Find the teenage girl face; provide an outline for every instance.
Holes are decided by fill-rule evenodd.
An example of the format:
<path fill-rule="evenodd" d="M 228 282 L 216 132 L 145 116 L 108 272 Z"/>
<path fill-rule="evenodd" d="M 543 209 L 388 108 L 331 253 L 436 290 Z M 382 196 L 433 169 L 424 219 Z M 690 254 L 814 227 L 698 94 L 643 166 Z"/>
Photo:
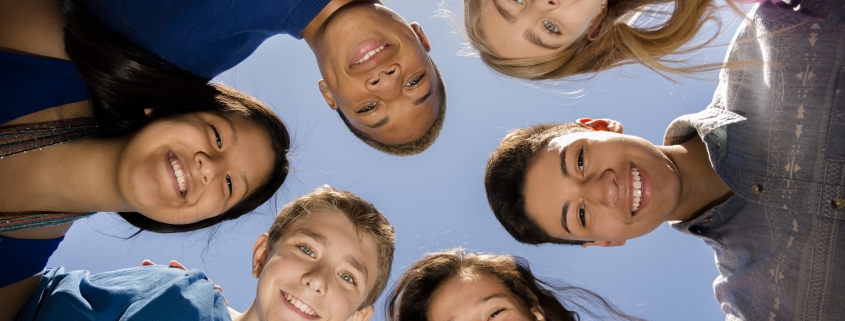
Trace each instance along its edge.
<path fill-rule="evenodd" d="M 591 30 L 597 27 L 597 23 L 601 21 L 604 14 L 602 6 L 608 0 L 481 0 L 481 30 L 491 49 L 498 55 L 504 58 L 528 58 L 545 56 L 562 51 L 577 41 L 586 37 Z"/>
<path fill-rule="evenodd" d="M 531 312 L 523 306 L 522 301 L 495 277 L 485 273 L 474 273 L 469 272 L 460 274 L 445 281 L 432 293 L 427 313 L 429 321 L 544 321 L 545 317 L 534 308 Z"/>
<path fill-rule="evenodd" d="M 152 122 L 130 137 L 119 156 L 117 179 L 119 190 L 130 207 L 156 221 L 171 224 L 188 224 L 221 214 L 240 201 L 265 182 L 272 169 L 274 154 L 270 145 L 270 138 L 260 126 L 240 115 L 209 112 L 198 112 L 159 119 Z"/>

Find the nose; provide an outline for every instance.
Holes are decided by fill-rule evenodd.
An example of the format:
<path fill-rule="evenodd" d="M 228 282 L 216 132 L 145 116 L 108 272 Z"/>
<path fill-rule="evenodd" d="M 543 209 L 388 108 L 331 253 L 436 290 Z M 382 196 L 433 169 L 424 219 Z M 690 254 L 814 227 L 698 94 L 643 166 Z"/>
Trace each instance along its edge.
<path fill-rule="evenodd" d="M 210 156 L 204 153 L 198 153 L 195 157 L 195 161 L 198 166 L 198 171 L 201 180 L 203 184 L 207 185 L 212 183 L 216 180 L 214 179 L 219 176 L 223 169 L 222 160 L 216 157 Z"/>
<path fill-rule="evenodd" d="M 374 92 L 386 93 L 397 92 L 397 89 L 401 88 L 401 77 L 402 73 L 401 66 L 397 64 L 394 64 L 380 70 L 374 75 L 366 81 L 366 87 L 369 91 Z"/>
<path fill-rule="evenodd" d="M 590 180 L 589 180 L 585 189 L 587 199 L 607 207 L 613 207 L 618 205 L 619 188 L 616 180 L 616 176 L 614 172 L 610 170 L 606 170 L 597 176 Z"/>
<path fill-rule="evenodd" d="M 559 0 L 536 0 L 538 1 L 534 1 L 534 6 L 539 9 L 542 10 L 553 10 L 557 8 L 560 2 Z"/>
<path fill-rule="evenodd" d="M 324 295 L 326 292 L 326 274 L 328 273 L 321 268 L 318 268 L 304 274 L 302 278 L 302 284 L 306 286 L 309 290 L 318 293 L 316 294 Z"/>

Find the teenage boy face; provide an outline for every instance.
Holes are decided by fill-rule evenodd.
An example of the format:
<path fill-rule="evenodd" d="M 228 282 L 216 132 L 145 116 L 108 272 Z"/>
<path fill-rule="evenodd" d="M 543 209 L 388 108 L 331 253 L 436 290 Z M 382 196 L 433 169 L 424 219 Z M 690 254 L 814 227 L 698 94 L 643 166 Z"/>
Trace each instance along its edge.
<path fill-rule="evenodd" d="M 304 320 L 336 320 L 367 321 L 372 316 L 373 306 L 357 310 L 374 286 L 378 268 L 376 246 L 368 237 L 361 238 L 347 217 L 338 211 L 315 211 L 308 217 L 301 219 L 290 227 L 276 246 L 267 247 L 267 234 L 261 235 L 255 245 L 253 260 L 253 275 L 259 278 L 257 291 L 256 302 L 262 320 L 283 320 L 287 321 Z"/>
<path fill-rule="evenodd" d="M 569 134 L 553 139 L 547 149 L 538 152 L 527 171 L 524 191 L 527 213 L 551 237 L 568 240 L 590 241 L 584 246 L 594 245 L 609 246 L 623 245 L 626 240 L 647 234 L 663 223 L 680 203 L 680 177 L 676 167 L 664 153 L 651 143 L 641 138 L 622 134 L 621 125 L 614 121 L 582 119 L 581 123 L 600 130 Z"/>
<path fill-rule="evenodd" d="M 345 6 L 332 15 L 326 23 L 324 36 L 318 45 L 317 58 L 323 78 L 318 85 L 328 105 L 333 109 L 339 108 L 353 126 L 378 141 L 388 144 L 398 144 L 410 142 L 422 136 L 433 123 L 439 109 L 438 89 L 434 68 L 427 54 L 430 47 L 421 27 L 415 23 L 409 25 L 394 12 L 379 4 L 366 3 Z"/>

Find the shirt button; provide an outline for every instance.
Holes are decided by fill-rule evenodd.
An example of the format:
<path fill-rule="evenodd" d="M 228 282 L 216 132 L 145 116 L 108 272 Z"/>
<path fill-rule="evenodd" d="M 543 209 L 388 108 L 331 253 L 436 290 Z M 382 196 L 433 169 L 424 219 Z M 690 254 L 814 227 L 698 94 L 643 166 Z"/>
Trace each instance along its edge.
<path fill-rule="evenodd" d="M 751 192 L 754 194 L 760 194 L 763 190 L 763 186 L 759 184 L 755 184 L 751 186 Z"/>
<path fill-rule="evenodd" d="M 716 147 L 720 149 L 722 146 L 720 142 L 716 142 Z"/>
<path fill-rule="evenodd" d="M 845 199 L 841 198 L 842 197 L 838 197 L 831 200 L 831 205 L 832 205 L 834 209 L 839 210 L 845 208 Z"/>

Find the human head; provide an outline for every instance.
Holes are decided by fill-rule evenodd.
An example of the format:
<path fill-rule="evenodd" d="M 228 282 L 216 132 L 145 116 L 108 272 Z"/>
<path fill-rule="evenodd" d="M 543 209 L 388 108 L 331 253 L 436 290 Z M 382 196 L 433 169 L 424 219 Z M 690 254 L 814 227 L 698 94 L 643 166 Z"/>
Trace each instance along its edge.
<path fill-rule="evenodd" d="M 119 34 L 103 26 L 89 10 L 76 1 L 65 1 L 64 7 L 67 23 L 64 40 L 66 53 L 74 63 L 87 86 L 92 97 L 93 110 L 100 137 L 115 137 L 130 135 L 155 120 L 198 112 L 208 112 L 243 117 L 262 128 L 270 139 L 273 154 L 272 169 L 263 184 L 254 187 L 247 197 L 221 214 L 189 224 L 176 225 L 159 222 L 138 213 L 119 213 L 126 221 L 140 229 L 161 233 L 187 232 L 211 226 L 223 221 L 237 218 L 251 211 L 270 198 L 283 183 L 289 170 L 289 164 L 286 156 L 290 146 L 290 136 L 281 119 L 257 99 L 234 89 L 220 85 L 208 85 L 207 80 L 175 67 L 146 54 L 132 45 Z"/>
<path fill-rule="evenodd" d="M 535 277 L 526 260 L 508 255 L 466 253 L 461 249 L 452 249 L 446 251 L 428 254 L 410 266 L 407 271 L 400 276 L 393 287 L 386 310 L 386 320 L 393 321 L 442 321 L 439 316 L 451 317 L 450 311 L 432 311 L 433 308 L 449 310 L 442 302 L 448 302 L 455 306 L 466 306 L 471 314 L 480 314 L 487 316 L 497 311 L 491 307 L 509 307 L 513 310 L 500 312 L 509 319 L 561 321 L 568 320 L 580 320 L 579 313 L 566 308 L 560 298 L 566 297 L 570 299 L 565 302 L 591 316 L 596 316 L 596 310 L 606 309 L 612 316 L 622 319 L 637 320 L 620 312 L 597 294 L 582 288 L 543 281 Z M 448 294 L 448 289 L 439 290 L 455 281 L 462 283 L 453 288 L 470 287 L 477 292 L 461 297 Z M 474 306 L 485 298 L 500 301 L 489 307 L 482 305 L 480 309 L 468 308 Z M 587 303 L 569 302 L 573 298 L 582 300 Z M 489 297 L 494 294 L 499 295 L 493 299 Z M 583 309 L 587 305 L 595 309 Z"/>
<path fill-rule="evenodd" d="M 673 55 L 683 55 L 705 47 L 713 40 L 682 48 L 693 38 L 707 21 L 719 23 L 715 15 L 715 4 L 710 0 L 677 1 L 673 0 L 606 0 L 605 8 L 601 8 L 602 0 L 572 2 L 571 4 L 553 0 L 546 1 L 524 0 L 522 5 L 502 0 L 464 0 L 464 23 L 469 44 L 477 50 L 481 59 L 492 69 L 507 76 L 533 80 L 544 80 L 591 74 L 626 64 L 639 63 L 655 71 L 683 74 L 707 71 L 720 68 L 723 64 L 709 64 L 685 67 L 683 59 L 667 59 Z M 662 16 L 668 16 L 664 22 L 656 26 L 632 27 L 624 21 L 640 14 L 654 14 L 655 10 L 650 5 L 673 3 L 672 13 L 660 12 Z M 537 36 L 548 24 L 553 30 L 564 33 L 557 35 L 547 34 L 542 36 L 543 43 L 554 44 L 555 49 L 543 48 L 529 41 L 523 36 L 529 25 Z M 518 22 L 526 25 L 506 33 L 489 33 L 503 24 L 512 26 Z M 496 9 L 494 1 L 498 1 L 503 10 L 518 19 L 513 23 L 506 22 L 504 16 Z M 525 46 L 508 45 L 516 39 L 527 42 Z"/>
<path fill-rule="evenodd" d="M 625 240 L 647 234 L 668 219 L 680 203 L 680 176 L 674 163 L 661 149 L 641 138 L 622 134 L 622 126 L 614 121 L 602 119 L 581 119 L 577 122 L 558 125 L 540 125 L 515 131 L 506 136 L 489 160 L 485 180 L 488 200 L 495 215 L 510 234 L 520 242 L 532 244 L 549 243 L 612 246 L 624 245 Z"/>
<path fill-rule="evenodd" d="M 289 164 L 286 156 L 290 146 L 290 139 L 285 126 L 275 113 L 253 97 L 231 88 L 221 85 L 213 85 L 219 92 L 214 101 L 197 105 L 197 109 L 206 109 L 201 112 L 195 111 L 184 113 L 174 108 L 162 109 L 154 109 L 150 116 L 153 120 L 145 126 L 129 136 L 134 138 L 139 133 L 144 133 L 146 128 L 181 116 L 198 117 L 202 120 L 216 118 L 208 115 L 216 115 L 220 124 L 212 129 L 217 133 L 231 133 L 230 127 L 219 119 L 227 120 L 232 124 L 239 124 L 244 136 L 252 127 L 267 135 L 262 142 L 269 144 L 270 169 L 264 177 L 258 176 L 250 179 L 249 192 L 238 202 L 216 215 L 212 213 L 208 214 L 195 213 L 200 216 L 211 216 L 195 222 L 183 224 L 170 224 L 157 219 L 160 213 L 118 213 L 128 222 L 144 230 L 149 230 L 162 233 L 190 231 L 211 226 L 220 222 L 237 218 L 253 210 L 268 200 L 284 182 L 289 170 Z M 242 158 L 247 155 L 254 158 L 267 153 L 264 146 L 254 141 L 240 141 L 238 145 L 254 143 L 250 147 L 253 151 L 245 152 L 246 145 L 238 152 L 245 151 L 240 155 L 234 155 Z M 235 178 L 233 196 L 242 194 L 245 188 L 241 180 Z M 201 162 L 208 159 L 196 155 L 197 159 L 179 159 L 182 163 Z M 240 177 L 245 174 L 242 169 L 241 173 L 229 175 Z M 229 138 L 221 134 L 223 141 Z M 253 168 L 247 168 L 245 172 L 251 172 Z M 255 140 L 262 139 L 260 134 Z M 129 143 L 137 140 L 130 138 Z M 231 140 L 229 145 L 236 145 Z M 208 156 L 204 152 L 199 154 Z M 195 181 L 202 178 L 196 177 Z M 190 168 L 187 164 L 181 164 Z"/>
<path fill-rule="evenodd" d="M 385 217 L 372 204 L 349 192 L 337 190 L 327 185 L 325 185 L 289 203 L 281 210 L 267 234 L 266 249 L 269 253 L 275 253 L 280 250 L 279 246 L 297 229 L 321 216 L 337 221 L 340 214 L 357 239 L 353 239 L 351 243 L 366 244 L 367 251 L 375 253 L 372 257 L 377 261 L 373 264 L 365 263 L 363 265 L 374 265 L 375 269 L 370 269 L 372 287 L 368 289 L 362 303 L 349 313 L 370 309 L 383 291 L 388 281 L 393 260 L 395 235 L 392 227 Z M 319 233 L 320 225 L 311 228 Z"/>
<path fill-rule="evenodd" d="M 408 155 L 420 153 L 430 146 L 438 135 L 444 119 L 446 102 L 445 86 L 439 72 L 427 53 L 431 47 L 421 26 L 415 22 L 409 24 L 396 13 L 376 1 L 354 1 L 334 11 L 323 25 L 319 37 L 309 42 L 315 54 L 323 79 L 318 82 L 318 88 L 330 108 L 337 111 L 344 122 L 355 135 L 373 148 L 395 155 Z"/>

